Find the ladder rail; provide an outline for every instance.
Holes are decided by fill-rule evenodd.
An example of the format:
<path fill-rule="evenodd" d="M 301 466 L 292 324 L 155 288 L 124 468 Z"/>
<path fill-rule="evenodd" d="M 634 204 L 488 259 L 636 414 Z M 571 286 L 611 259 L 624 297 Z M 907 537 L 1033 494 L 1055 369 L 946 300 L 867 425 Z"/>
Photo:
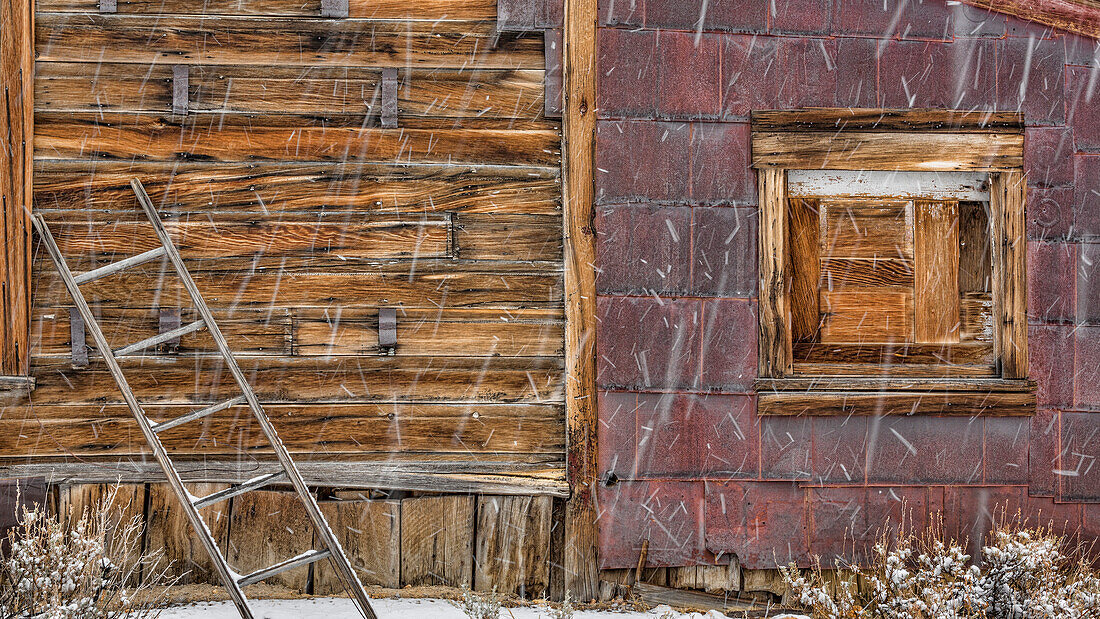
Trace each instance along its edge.
<path fill-rule="evenodd" d="M 178 497 L 187 497 L 189 494 L 158 436 L 153 431 L 148 419 L 129 386 L 128 382 L 77 283 L 51 233 L 41 215 L 32 214 L 32 223 L 42 239 L 93 339 L 121 392 L 156 460 L 163 470 L 169 484 Z M 209 529 L 190 500 L 183 500 L 183 509 L 196 532 L 202 545 L 211 557 L 217 572 L 239 612 L 246 619 L 254 619 L 244 594 L 227 564 L 222 557 Z"/>
<path fill-rule="evenodd" d="M 356 606 L 366 619 L 377 619 L 361 582 L 347 558 L 339 541 L 329 526 L 317 503 L 264 410 L 242 370 L 237 363 L 196 284 L 192 278 L 141 182 L 136 178 L 131 180 L 131 186 L 154 229 L 168 257 L 189 295 L 195 308 L 206 325 L 222 357 L 245 397 L 261 430 L 273 449 L 288 478 L 303 504 L 324 547 L 332 552 L 331 558 Z"/>

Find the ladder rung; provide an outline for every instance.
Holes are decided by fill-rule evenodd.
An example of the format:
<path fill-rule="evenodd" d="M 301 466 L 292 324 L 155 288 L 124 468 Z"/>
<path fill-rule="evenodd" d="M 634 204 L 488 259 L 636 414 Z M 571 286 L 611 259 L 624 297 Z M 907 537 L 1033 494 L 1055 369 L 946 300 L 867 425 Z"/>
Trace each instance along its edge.
<path fill-rule="evenodd" d="M 260 476 L 236 486 L 209 495 L 196 500 L 193 503 L 196 508 L 200 509 L 221 501 L 227 500 L 231 498 L 266 486 L 285 475 L 284 471 L 279 471 L 272 473 Z"/>
<path fill-rule="evenodd" d="M 295 557 L 242 577 L 238 580 L 238 584 L 243 587 L 264 580 L 284 571 L 312 563 L 328 557 L 332 554 L 330 550 L 325 549 L 323 550 L 311 550 Z"/>
<path fill-rule="evenodd" d="M 187 334 L 200 330 L 206 326 L 204 321 L 201 319 L 188 324 L 126 346 L 112 352 L 117 357 L 122 357 L 160 344 Z"/>
<path fill-rule="evenodd" d="M 242 395 L 192 412 L 177 418 L 161 423 L 151 424 L 151 428 L 154 433 L 158 433 L 202 418 L 209 415 L 246 402 L 246 398 Z"/>
<path fill-rule="evenodd" d="M 126 269 L 161 257 L 167 254 L 167 249 L 162 246 L 155 249 L 144 252 L 87 272 L 82 273 L 73 277 L 76 284 L 82 284 Z"/>

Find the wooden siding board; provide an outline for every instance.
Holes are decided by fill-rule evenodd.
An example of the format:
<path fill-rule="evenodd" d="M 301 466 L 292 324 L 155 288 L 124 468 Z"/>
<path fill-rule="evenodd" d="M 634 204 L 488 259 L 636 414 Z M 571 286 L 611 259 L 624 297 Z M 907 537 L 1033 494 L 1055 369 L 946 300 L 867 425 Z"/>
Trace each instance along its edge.
<path fill-rule="evenodd" d="M 215 19 L 193 16 L 175 16 L 170 19 L 147 15 L 83 15 L 77 20 L 70 15 L 39 12 L 35 24 L 35 42 L 38 62 L 96 62 L 108 58 L 115 62 L 153 64 L 260 65 L 281 66 L 323 66 L 542 69 L 544 65 L 542 36 L 496 32 L 492 22 L 411 22 L 350 19 L 338 21 L 267 17 L 261 20 L 226 16 Z"/>
<path fill-rule="evenodd" d="M 321 501 L 321 509 L 340 542 L 363 584 L 380 586 L 395 589 L 400 588 L 400 501 L 376 500 Z M 313 595 L 340 594 L 345 590 L 336 572 L 327 560 L 314 565 Z"/>
<path fill-rule="evenodd" d="M 445 496 L 423 497 L 402 500 L 401 509 L 401 581 L 407 585 L 427 585 L 472 586 L 472 576 L 475 521 L 475 497 L 460 496 Z"/>
<path fill-rule="evenodd" d="M 477 503 L 474 558 L 473 589 L 479 591 L 495 591 L 505 594 L 537 599 L 545 598 L 549 588 L 549 559 L 552 499 L 547 497 L 480 496 Z"/>
<path fill-rule="evenodd" d="M 321 10 L 321 0 L 205 0 L 199 8 L 190 0 L 120 0 L 117 4 L 118 14 L 175 16 L 198 14 L 209 17 L 219 16 L 240 17 L 244 16 L 269 17 L 317 17 Z M 433 0 L 429 2 L 409 2 L 405 0 L 348 0 L 348 17 L 381 20 L 475 21 L 496 19 L 497 13 L 497 0 Z M 38 11 L 52 13 L 99 13 L 99 0 L 37 0 L 35 6 Z"/>

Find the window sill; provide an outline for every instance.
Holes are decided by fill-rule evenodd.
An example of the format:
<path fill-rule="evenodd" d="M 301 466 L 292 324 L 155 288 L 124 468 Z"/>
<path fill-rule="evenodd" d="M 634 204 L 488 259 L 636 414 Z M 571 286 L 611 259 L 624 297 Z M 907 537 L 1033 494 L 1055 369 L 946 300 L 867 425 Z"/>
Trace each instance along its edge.
<path fill-rule="evenodd" d="M 1009 380 L 993 378 L 868 378 L 846 377 L 806 377 L 779 379 L 759 379 L 755 384 L 758 394 L 758 414 L 773 416 L 814 415 L 904 415 L 923 414 L 973 416 L 979 415 L 1020 416 L 1034 415 L 1036 409 L 1035 382 L 1028 380 Z"/>

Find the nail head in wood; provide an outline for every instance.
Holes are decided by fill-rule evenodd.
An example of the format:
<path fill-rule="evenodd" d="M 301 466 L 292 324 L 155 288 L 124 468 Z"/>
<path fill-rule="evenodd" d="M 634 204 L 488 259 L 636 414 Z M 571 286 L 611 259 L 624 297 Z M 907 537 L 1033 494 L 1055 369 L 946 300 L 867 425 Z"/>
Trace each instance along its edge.
<path fill-rule="evenodd" d="M 383 128 L 397 128 L 398 100 L 398 77 L 396 68 L 384 68 L 382 74 L 381 97 L 382 108 L 381 111 L 381 123 Z"/>
<path fill-rule="evenodd" d="M 188 111 L 189 69 L 187 65 L 174 65 L 173 71 L 172 113 L 176 115 L 186 115 Z"/>
<path fill-rule="evenodd" d="M 379 308 L 378 321 L 379 350 L 380 354 L 389 355 L 394 355 L 397 342 L 396 315 L 396 308 Z"/>
<path fill-rule="evenodd" d="M 347 18 L 349 13 L 349 4 L 348 0 L 321 0 L 321 16 L 329 18 Z"/>
<path fill-rule="evenodd" d="M 69 316 L 71 343 L 72 350 L 71 354 L 73 367 L 80 368 L 88 366 L 88 351 L 85 339 L 85 327 L 82 315 L 75 306 L 69 309 Z"/>

